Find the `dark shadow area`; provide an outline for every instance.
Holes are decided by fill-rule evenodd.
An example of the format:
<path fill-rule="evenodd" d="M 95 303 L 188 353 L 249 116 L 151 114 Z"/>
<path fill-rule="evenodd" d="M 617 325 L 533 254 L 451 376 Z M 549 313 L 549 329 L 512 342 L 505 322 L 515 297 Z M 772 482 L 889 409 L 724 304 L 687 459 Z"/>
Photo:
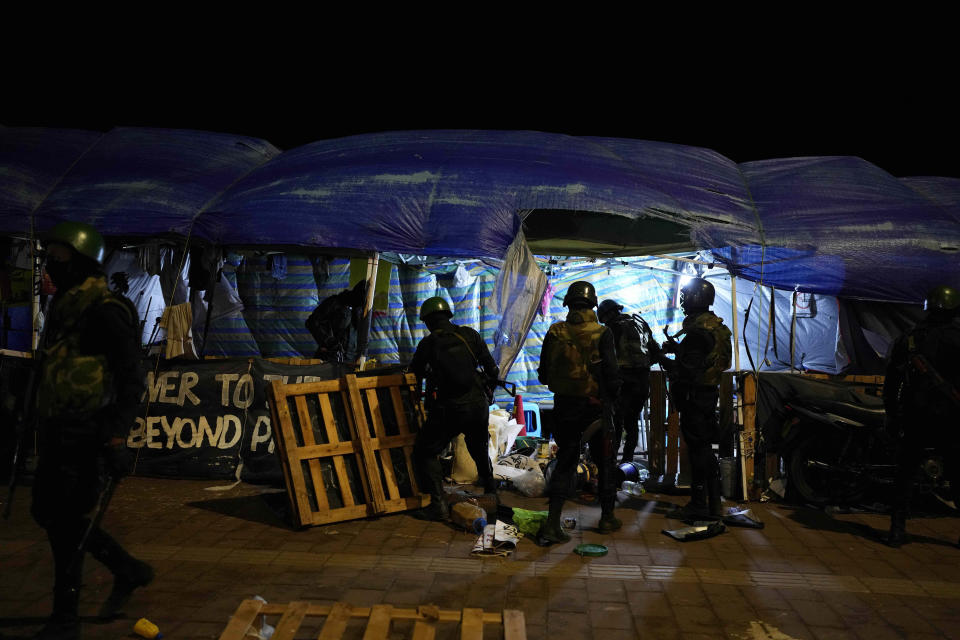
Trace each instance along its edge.
<path fill-rule="evenodd" d="M 17 629 L 17 635 L 8 634 L 4 631 L 0 631 L 0 640 L 27 640 L 33 637 L 40 627 L 46 624 L 48 620 L 48 616 L 26 616 L 22 617 L 0 617 L 0 629 Z M 104 620 L 96 616 L 80 616 L 80 622 L 84 625 L 89 625 L 106 624 L 115 620 Z M 20 630 L 21 627 L 32 628 L 28 629 Z"/>
<path fill-rule="evenodd" d="M 188 506 L 206 510 L 232 517 L 286 529 L 293 529 L 291 514 L 287 494 L 283 491 L 249 496 L 214 499 L 187 503 Z"/>
<path fill-rule="evenodd" d="M 819 509 L 781 505 L 784 510 L 792 510 L 788 518 L 807 528 L 852 535 L 883 544 L 882 537 L 887 533 L 887 529 L 876 529 L 864 523 L 844 521 L 833 518 L 831 514 Z M 915 517 L 907 521 L 908 542 L 924 543 L 951 547 L 955 546 L 953 541 L 913 534 L 910 533 L 910 521 L 917 519 Z"/>

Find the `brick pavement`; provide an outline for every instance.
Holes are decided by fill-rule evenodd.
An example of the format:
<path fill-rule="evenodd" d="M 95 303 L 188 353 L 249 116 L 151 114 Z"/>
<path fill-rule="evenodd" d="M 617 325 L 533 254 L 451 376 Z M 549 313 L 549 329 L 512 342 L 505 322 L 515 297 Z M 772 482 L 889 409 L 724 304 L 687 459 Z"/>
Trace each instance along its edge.
<path fill-rule="evenodd" d="M 217 638 L 241 599 L 259 595 L 274 603 L 305 600 L 324 605 L 340 601 L 362 606 L 385 603 L 407 608 L 430 603 L 444 608 L 523 609 L 529 638 L 742 638 L 746 639 L 897 638 L 960 638 L 960 551 L 953 544 L 960 533 L 960 517 L 933 517 L 910 520 L 908 528 L 919 540 L 895 551 L 875 541 L 875 535 L 886 528 L 887 518 L 874 514 L 835 515 L 770 503 L 748 505 L 767 526 L 762 530 L 735 528 L 708 540 L 680 543 L 660 533 L 664 527 L 683 526 L 662 516 L 667 507 L 686 498 L 660 494 L 626 498 L 617 510 L 625 528 L 606 537 L 591 530 L 599 517 L 599 507 L 571 502 L 565 512 L 579 521 L 571 543 L 543 549 L 524 539 L 510 558 L 471 558 L 474 536 L 442 524 L 421 522 L 405 514 L 294 530 L 280 516 L 286 496 L 271 489 L 247 484 L 212 492 L 213 481 L 127 478 L 118 490 L 104 526 L 138 556 L 151 562 L 159 573 L 153 585 L 138 591 L 128 607 L 130 617 L 107 624 L 84 624 L 84 639 L 130 638 L 133 621 L 142 616 L 154 621 L 169 639 Z M 20 491 L 11 520 L 0 523 L 0 638 L 25 637 L 39 627 L 50 606 L 51 563 L 45 537 L 29 516 L 27 490 Z M 110 576 L 100 564 L 87 559 L 81 613 L 91 617 L 111 587 Z M 608 556 L 582 559 L 571 551 L 580 542 L 601 542 L 610 548 Z M 545 509 L 545 501 L 504 491 L 504 504 L 530 509 Z M 362 637 L 360 622 L 348 626 L 346 637 Z M 437 637 L 455 637 L 456 625 L 447 625 Z M 398 623 L 394 631 L 410 633 L 410 623 Z"/>

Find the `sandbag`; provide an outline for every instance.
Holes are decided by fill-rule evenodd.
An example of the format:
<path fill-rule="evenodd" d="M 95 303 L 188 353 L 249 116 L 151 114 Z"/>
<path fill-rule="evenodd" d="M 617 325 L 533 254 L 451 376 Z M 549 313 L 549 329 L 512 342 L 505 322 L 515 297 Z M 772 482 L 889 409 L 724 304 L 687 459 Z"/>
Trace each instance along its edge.
<path fill-rule="evenodd" d="M 456 438 L 454 444 L 453 463 L 451 473 L 451 477 L 454 482 L 460 484 L 474 484 L 478 479 L 478 473 L 476 465 L 467 448 L 464 435 L 460 433 Z"/>

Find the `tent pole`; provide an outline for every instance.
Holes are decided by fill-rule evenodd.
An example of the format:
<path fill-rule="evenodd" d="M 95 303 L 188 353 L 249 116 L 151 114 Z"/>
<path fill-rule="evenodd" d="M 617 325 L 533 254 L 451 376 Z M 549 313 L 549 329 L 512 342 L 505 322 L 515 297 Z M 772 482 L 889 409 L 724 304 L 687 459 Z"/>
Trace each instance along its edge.
<path fill-rule="evenodd" d="M 731 273 L 731 290 L 732 322 L 734 345 L 735 371 L 740 371 L 738 325 L 737 291 L 736 290 L 736 277 Z"/>
<path fill-rule="evenodd" d="M 366 351 L 372 320 L 372 312 L 379 261 L 379 252 L 374 252 L 372 256 L 368 257 L 366 275 L 367 287 L 363 318 L 360 334 L 358 337 L 358 351 L 356 363 L 356 367 L 358 371 L 362 371 L 366 360 Z"/>

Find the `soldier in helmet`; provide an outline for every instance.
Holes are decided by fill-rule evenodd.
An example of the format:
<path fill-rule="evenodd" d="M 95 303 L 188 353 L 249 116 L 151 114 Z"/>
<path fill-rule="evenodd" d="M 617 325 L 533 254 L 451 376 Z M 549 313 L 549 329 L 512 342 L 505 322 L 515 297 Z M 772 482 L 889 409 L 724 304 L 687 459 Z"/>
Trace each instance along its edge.
<path fill-rule="evenodd" d="M 680 304 L 685 316 L 681 332 L 670 338 L 662 347 L 662 352 L 676 354 L 675 361 L 662 356 L 661 364 L 667 372 L 670 380 L 670 398 L 677 405 L 680 416 L 680 427 L 688 452 L 691 469 L 691 501 L 673 515 L 686 520 L 717 519 L 722 517 L 721 487 L 718 461 L 712 450 L 712 444 L 718 441 L 720 436 L 717 416 L 720 376 L 731 364 L 731 332 L 709 308 L 714 303 L 715 293 L 713 285 L 703 278 L 696 277 L 690 280 L 680 291 Z M 675 341 L 681 335 L 682 341 Z"/>
<path fill-rule="evenodd" d="M 613 332 L 600 324 L 593 309 L 598 304 L 595 289 L 589 282 L 577 281 L 569 287 L 562 303 L 570 309 L 565 320 L 551 325 L 543 342 L 538 378 L 554 393 L 554 425 L 553 436 L 558 446 L 556 465 L 547 488 L 549 503 L 548 519 L 538 535 L 543 543 L 565 542 L 571 539 L 561 525 L 562 507 L 572 484 L 580 454 L 582 437 L 592 423 L 600 419 L 602 427 L 588 435 L 591 454 L 598 467 L 601 514 L 597 530 L 602 533 L 614 532 L 623 525 L 614 513 L 616 495 L 613 474 L 616 451 L 613 444 L 615 425 L 612 413 L 620 391 L 621 381 L 618 371 Z"/>
<path fill-rule="evenodd" d="M 625 435 L 621 462 L 632 462 L 639 439 L 639 425 L 640 415 L 649 396 L 649 377 L 651 364 L 660 361 L 660 348 L 646 322 L 639 315 L 622 313 L 624 307 L 615 300 L 607 299 L 600 303 L 597 314 L 600 321 L 613 331 L 620 374 L 623 381 L 617 413 L 618 421 L 618 431 L 615 437 L 615 445 L 619 445 L 621 434 Z"/>
<path fill-rule="evenodd" d="M 957 429 L 957 416 L 960 411 L 960 291 L 950 286 L 937 286 L 928 293 L 925 302 L 925 316 L 909 331 L 895 341 L 888 359 L 883 392 L 889 427 L 900 440 L 897 475 L 895 481 L 890 530 L 884 541 L 890 546 L 899 547 L 907 541 L 906 522 L 916 474 L 926 447 L 932 447 L 944 457 L 945 470 L 954 494 L 954 501 L 960 504 L 960 434 Z"/>
<path fill-rule="evenodd" d="M 130 472 L 132 460 L 125 442 L 130 428 L 134 423 L 145 380 L 141 366 L 138 313 L 131 302 L 121 294 L 109 290 L 102 267 L 104 240 L 91 225 L 65 221 L 54 226 L 47 239 L 45 268 L 56 289 L 49 308 L 41 353 L 37 408 L 40 432 L 39 462 L 33 488 L 32 515 L 46 531 L 54 558 L 54 599 L 52 616 L 38 638 L 78 638 L 80 628 L 77 612 L 83 555 L 76 552 L 89 525 L 87 514 L 97 502 L 107 473 L 117 480 Z M 107 566 L 114 575 L 113 588 L 99 614 L 105 619 L 117 615 L 134 590 L 149 583 L 155 574 L 149 565 L 132 557 L 102 529 L 94 527 L 86 540 L 85 551 Z"/>
<path fill-rule="evenodd" d="M 449 517 L 443 486 L 443 474 L 438 456 L 454 437 L 463 432 L 468 450 L 477 467 L 479 481 L 487 494 L 496 494 L 496 485 L 488 452 L 490 391 L 497 385 L 499 370 L 480 334 L 471 327 L 454 325 L 451 321 L 453 314 L 447 301 L 440 297 L 432 297 L 422 303 L 419 316 L 431 332 L 418 345 L 409 368 L 420 380 L 426 380 L 428 416 L 424 427 L 417 435 L 414 446 L 413 461 L 420 487 L 431 495 L 431 504 L 413 515 L 423 519 L 443 521 Z"/>

